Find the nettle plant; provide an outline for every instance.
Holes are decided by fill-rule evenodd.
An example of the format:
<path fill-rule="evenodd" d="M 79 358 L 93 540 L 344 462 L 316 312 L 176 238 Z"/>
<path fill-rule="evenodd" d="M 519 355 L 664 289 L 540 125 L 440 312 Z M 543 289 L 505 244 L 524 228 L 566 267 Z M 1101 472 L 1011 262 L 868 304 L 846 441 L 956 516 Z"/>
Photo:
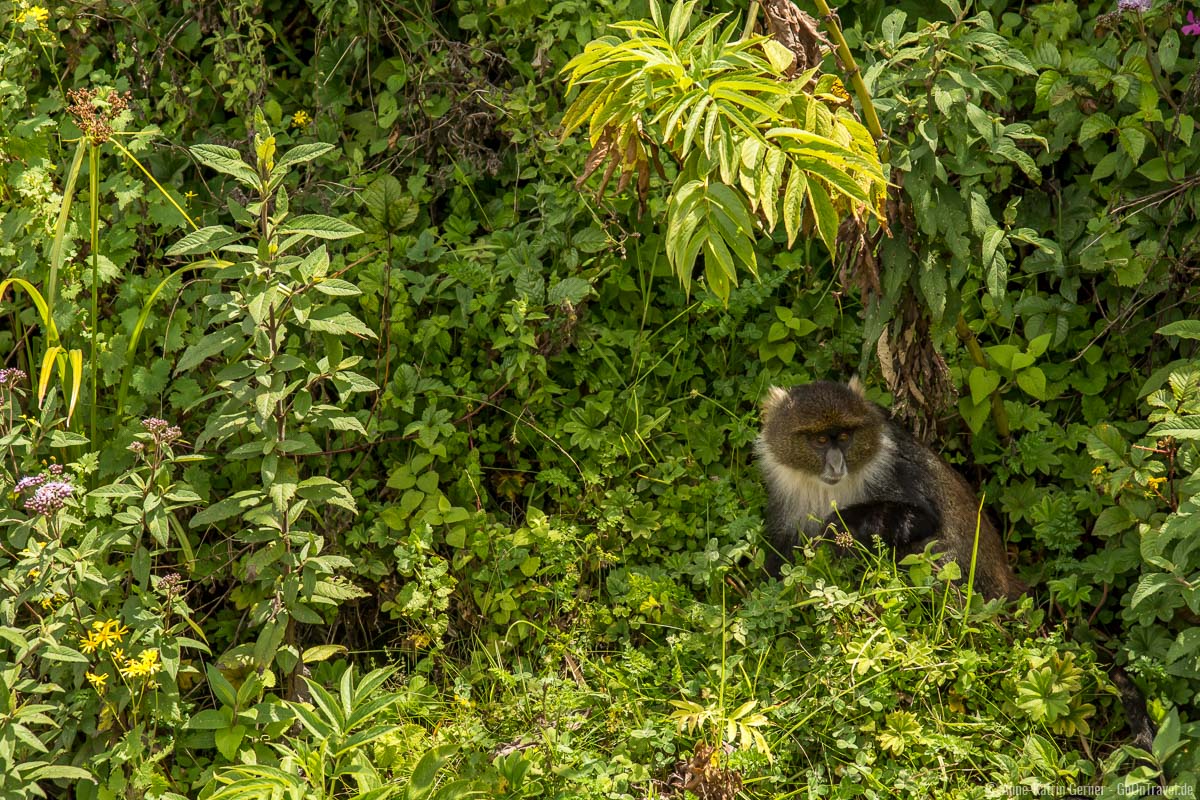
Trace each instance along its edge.
<path fill-rule="evenodd" d="M 323 244 L 301 255 L 312 240 L 337 240 L 361 233 L 355 226 L 325 215 L 291 215 L 285 182 L 290 169 L 330 152 L 332 144 L 301 144 L 276 159 L 276 142 L 260 112 L 255 117 L 254 160 L 247 164 L 233 148 L 199 144 L 190 150 L 201 163 L 234 178 L 255 198 L 244 207 L 231 197 L 227 207 L 241 230 L 222 225 L 205 227 L 182 238 L 167 253 L 178 256 L 210 253 L 219 270 L 214 276 L 227 287 L 208 296 L 211 330 L 187 349 L 176 366 L 177 374 L 218 356 L 231 356 L 213 378 L 219 400 L 196 443 L 197 450 L 227 443 L 226 458 L 256 463 L 262 483 L 236 492 L 191 518 L 191 527 L 201 529 L 232 520 L 233 537 L 244 553 L 235 568 L 240 600 L 249 606 L 250 620 L 259 630 L 256 642 L 237 646 L 224 657 L 250 664 L 262 673 L 266 690 L 274 685 L 273 665 L 288 676 L 288 694 L 294 693 L 302 663 L 297 624 L 322 624 L 339 603 L 362 593 L 334 572 L 352 565 L 347 558 L 324 554 L 326 539 L 314 530 L 331 507 L 353 514 L 357 506 L 344 486 L 308 467 L 305 459 L 322 453 L 313 435 L 321 431 L 367 433 L 358 418 L 343 410 L 354 393 L 376 391 L 376 384 L 354 370 L 361 357 L 344 355 L 343 337 L 374 338 L 375 334 L 350 312 L 342 299 L 360 294 L 355 286 L 331 273 L 331 258 Z M 322 402 L 336 393 L 338 405 Z M 216 253 L 235 257 L 233 262 L 221 260 Z"/>

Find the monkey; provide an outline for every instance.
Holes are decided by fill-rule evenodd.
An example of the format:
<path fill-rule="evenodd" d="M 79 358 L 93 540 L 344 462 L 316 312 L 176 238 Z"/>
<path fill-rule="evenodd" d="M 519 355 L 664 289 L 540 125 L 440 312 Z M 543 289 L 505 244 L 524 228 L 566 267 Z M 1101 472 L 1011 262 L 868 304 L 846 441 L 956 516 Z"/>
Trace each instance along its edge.
<path fill-rule="evenodd" d="M 762 428 L 755 447 L 768 495 L 766 530 L 773 548 L 766 557 L 765 570 L 775 578 L 799 538 L 843 537 L 847 534 L 869 546 L 876 535 L 893 548 L 899 557 L 922 551 L 930 543 L 949 560 L 957 561 L 965 577 L 969 570 L 978 526 L 975 589 L 986 598 L 1016 599 L 1029 588 L 1012 572 L 998 531 L 987 518 L 966 479 L 894 421 L 883 407 L 867 400 L 861 382 L 855 377 L 847 384 L 822 380 L 788 389 L 771 387 L 762 406 Z"/>

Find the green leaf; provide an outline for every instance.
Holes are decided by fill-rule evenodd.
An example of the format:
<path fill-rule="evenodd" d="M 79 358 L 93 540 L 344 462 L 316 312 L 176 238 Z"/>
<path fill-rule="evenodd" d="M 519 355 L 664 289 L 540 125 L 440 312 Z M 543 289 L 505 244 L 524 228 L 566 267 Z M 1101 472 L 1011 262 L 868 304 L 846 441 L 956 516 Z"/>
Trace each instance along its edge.
<path fill-rule="evenodd" d="M 577 305 L 592 292 L 592 286 L 587 280 L 577 277 L 568 277 L 558 282 L 551 287 L 547 295 L 547 302 L 552 305 L 561 305 L 568 302 L 573 305 Z"/>
<path fill-rule="evenodd" d="M 261 182 L 255 170 L 244 162 L 239 152 L 231 148 L 212 144 L 203 144 L 190 147 L 190 152 L 202 163 L 219 172 L 230 175 L 245 185 L 257 191 L 261 188 Z"/>
<path fill-rule="evenodd" d="M 55 764 L 50 764 L 39 767 L 23 776 L 24 781 L 34 782 L 44 780 L 90 781 L 92 783 L 97 783 L 96 777 L 88 770 L 67 765 Z"/>
<path fill-rule="evenodd" d="M 1122 147 L 1133 162 L 1137 163 L 1140 159 L 1146 144 L 1146 136 L 1145 132 L 1138 128 L 1131 125 L 1121 127 L 1119 133 L 1119 140 Z"/>
<path fill-rule="evenodd" d="M 315 282 L 312 287 L 320 293 L 332 296 L 357 296 L 362 294 L 361 290 L 350 282 L 334 278 L 325 278 Z"/>
<path fill-rule="evenodd" d="M 816 226 L 820 236 L 832 256 L 836 259 L 836 242 L 837 232 L 840 221 L 827 192 L 819 182 L 810 180 L 807 184 L 807 189 Z"/>
<path fill-rule="evenodd" d="M 1096 112 L 1085 118 L 1081 126 L 1077 142 L 1082 145 L 1099 136 L 1110 132 L 1116 128 L 1114 121 L 1106 114 L 1102 112 Z"/>
<path fill-rule="evenodd" d="M 279 235 L 306 235 L 324 239 L 340 239 L 358 235 L 362 233 L 361 229 L 349 223 L 337 218 L 324 215 L 312 214 L 295 216 L 284 223 L 278 230 Z"/>
<path fill-rule="evenodd" d="M 787 47 L 774 39 L 767 38 L 763 41 L 762 45 L 765 53 L 771 65 L 777 73 L 783 74 L 791 67 L 795 60 L 795 54 Z"/>
<path fill-rule="evenodd" d="M 244 725 L 238 724 L 226 729 L 218 730 L 214 733 L 214 741 L 217 749 L 223 757 L 231 761 L 236 761 L 239 749 L 247 730 Z"/>
<path fill-rule="evenodd" d="M 40 653 L 43 658 L 50 660 L 77 663 L 90 664 L 90 659 L 86 656 L 77 650 L 58 643 L 50 643 Z"/>
<path fill-rule="evenodd" d="M 1089 432 L 1087 445 L 1089 453 L 1097 460 L 1102 462 L 1111 467 L 1125 466 L 1128 450 L 1128 445 L 1119 430 L 1109 424 L 1102 424 Z"/>
<path fill-rule="evenodd" d="M 177 364 L 173 374 L 177 376 L 199 365 L 206 360 L 223 353 L 243 341 L 242 337 L 236 329 L 231 326 L 207 334 L 197 342 L 188 347 Z"/>
<path fill-rule="evenodd" d="M 1156 331 L 1159 335 L 1170 336 L 1177 336 L 1187 339 L 1200 339 L 1200 320 L 1190 320 L 1180 320 L 1161 327 Z"/>
<path fill-rule="evenodd" d="M 802 225 L 804 199 L 807 193 L 807 180 L 803 171 L 793 166 L 789 171 L 787 186 L 785 190 L 783 204 L 783 218 L 787 235 L 787 244 L 789 248 L 793 245 Z"/>
<path fill-rule="evenodd" d="M 984 403 L 999 386 L 1001 382 L 1001 376 L 995 372 L 976 365 L 970 372 L 968 379 L 973 404 L 977 406 Z"/>
<path fill-rule="evenodd" d="M 298 495 L 313 502 L 325 502 L 345 508 L 350 511 L 356 511 L 357 509 L 353 496 L 343 485 L 331 479 L 321 476 L 315 476 L 304 480 L 297 485 L 296 490 Z"/>
<path fill-rule="evenodd" d="M 275 164 L 274 171 L 278 172 L 294 165 L 311 161 L 335 149 L 333 144 L 319 142 L 298 145 L 287 151 Z"/>
<path fill-rule="evenodd" d="M 384 174 L 374 180 L 362 193 L 362 200 L 369 214 L 390 231 L 396 231 L 408 226 L 417 218 L 417 207 L 407 195 L 398 179 L 389 174 Z"/>
<path fill-rule="evenodd" d="M 302 656 L 302 661 L 306 664 L 324 661 L 334 656 L 343 654 L 349 651 L 342 645 L 327 644 L 312 647 L 305 650 Z"/>
<path fill-rule="evenodd" d="M 184 256 L 213 251 L 243 238 L 244 234 L 233 230 L 224 225 L 217 225 L 198 229 L 188 234 L 179 240 L 166 251 L 166 256 Z"/>
<path fill-rule="evenodd" d="M 1174 69 L 1180 50 L 1180 41 L 1178 33 L 1173 29 L 1168 29 L 1159 39 L 1157 51 L 1158 60 L 1163 70 L 1169 72 Z"/>
<path fill-rule="evenodd" d="M 377 339 L 375 332 L 368 327 L 356 317 L 347 312 L 338 312 L 334 309 L 328 308 L 323 308 L 308 318 L 306 325 L 309 329 L 319 332 L 338 335 L 349 334 L 366 339 Z"/>
<path fill-rule="evenodd" d="M 245 511 L 256 507 L 261 503 L 263 496 L 259 490 L 245 490 L 215 504 L 194 515 L 189 522 L 189 526 L 194 528 L 214 523 L 239 514 Z"/>
<path fill-rule="evenodd" d="M 1188 415 L 1165 420 L 1150 430 L 1149 435 L 1155 437 L 1168 435 L 1178 439 L 1196 440 L 1200 438 L 1200 415 Z"/>
<path fill-rule="evenodd" d="M 990 403 L 973 404 L 969 398 L 961 397 L 958 406 L 960 414 L 972 432 L 977 434 L 982 430 L 990 415 Z"/>
<path fill-rule="evenodd" d="M 207 709 L 199 711 L 184 723 L 184 728 L 188 730 L 221 730 L 227 728 L 231 722 L 231 713 L 227 708 L 221 709 Z"/>
<path fill-rule="evenodd" d="M 442 766 L 458 749 L 457 745 L 450 744 L 432 748 L 424 754 L 413 769 L 406 795 L 407 800 L 420 800 L 430 793 L 434 785 L 437 772 Z"/>
<path fill-rule="evenodd" d="M 209 686 L 221 704 L 230 708 L 236 707 L 237 693 L 232 684 L 224 676 L 214 664 L 207 664 L 206 670 Z"/>
<path fill-rule="evenodd" d="M 77 447 L 88 443 L 89 439 L 81 434 L 59 429 L 55 429 L 51 432 L 49 445 L 54 448 L 73 447 Z"/>
<path fill-rule="evenodd" d="M 1033 366 L 1019 372 L 1016 376 L 1016 380 L 1018 384 L 1026 393 L 1039 400 L 1045 400 L 1046 384 L 1046 377 L 1043 371 L 1039 367 Z"/>

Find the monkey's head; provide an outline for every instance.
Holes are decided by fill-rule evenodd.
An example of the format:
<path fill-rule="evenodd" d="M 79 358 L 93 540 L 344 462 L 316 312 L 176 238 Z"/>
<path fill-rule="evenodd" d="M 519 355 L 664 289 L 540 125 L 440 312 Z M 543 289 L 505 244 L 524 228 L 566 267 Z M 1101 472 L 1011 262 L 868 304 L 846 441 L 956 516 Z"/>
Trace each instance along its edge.
<path fill-rule="evenodd" d="M 861 383 L 855 378 L 848 384 L 820 381 L 787 389 L 771 387 L 762 405 L 762 431 L 760 446 L 763 456 L 792 469 L 818 478 L 826 484 L 833 485 L 867 465 L 880 450 L 884 423 L 883 411 L 865 398 Z"/>

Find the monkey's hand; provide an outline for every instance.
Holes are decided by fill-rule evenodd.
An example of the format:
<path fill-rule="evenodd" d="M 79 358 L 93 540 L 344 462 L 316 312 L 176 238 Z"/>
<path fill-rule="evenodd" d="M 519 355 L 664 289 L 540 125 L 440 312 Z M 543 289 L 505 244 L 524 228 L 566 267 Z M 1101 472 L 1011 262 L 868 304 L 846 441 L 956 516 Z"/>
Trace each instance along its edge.
<path fill-rule="evenodd" d="M 940 520 L 933 510 L 917 505 L 894 501 L 878 501 L 853 505 L 833 512 L 826 519 L 823 526 L 824 536 L 831 539 L 841 548 L 848 548 L 854 540 L 870 547 L 876 536 L 903 555 L 916 545 L 936 536 L 940 528 Z"/>

